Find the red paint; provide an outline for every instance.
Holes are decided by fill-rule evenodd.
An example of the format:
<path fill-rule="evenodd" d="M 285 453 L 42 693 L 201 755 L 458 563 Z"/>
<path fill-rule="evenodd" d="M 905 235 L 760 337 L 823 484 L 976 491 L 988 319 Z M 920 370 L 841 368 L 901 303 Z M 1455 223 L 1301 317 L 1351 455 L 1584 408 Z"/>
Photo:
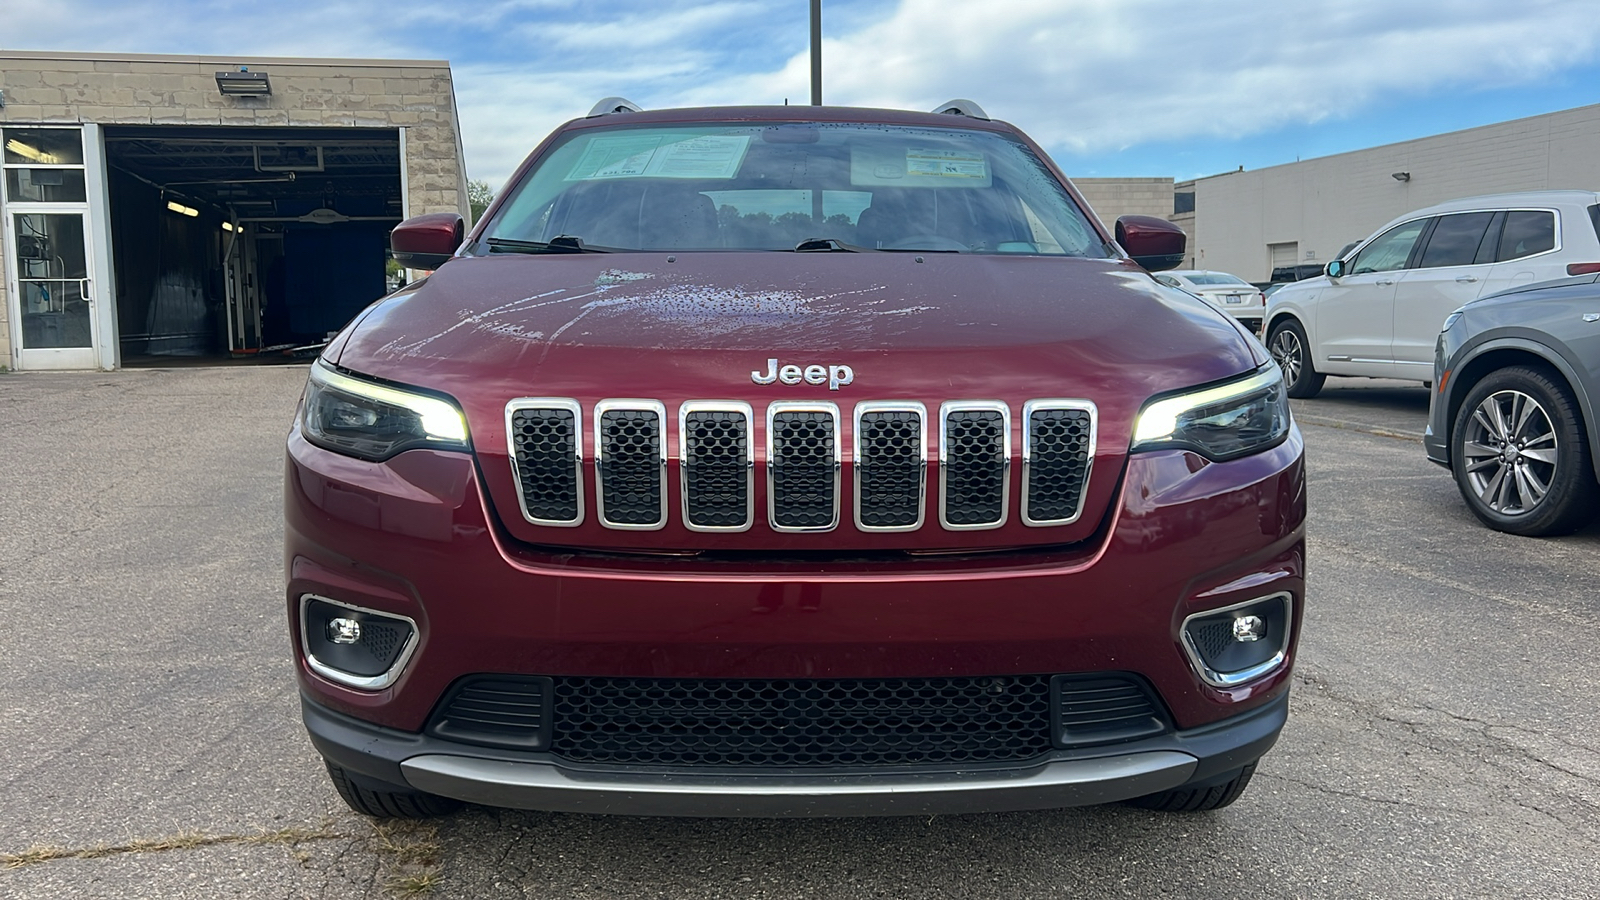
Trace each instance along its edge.
<path fill-rule="evenodd" d="M 375 694 L 335 686 L 300 665 L 300 685 L 317 702 L 389 727 L 417 731 L 449 683 L 472 672 L 710 677 L 872 677 L 1133 671 L 1150 678 L 1182 729 L 1218 721 L 1283 694 L 1290 667 L 1228 692 L 1201 683 L 1181 651 L 1177 631 L 1185 616 L 1284 590 L 1293 594 L 1297 636 L 1303 591 L 1305 491 L 1300 432 L 1270 451 L 1219 464 L 1180 450 L 1128 454 L 1135 415 L 1152 396 L 1237 377 L 1267 361 L 1227 316 L 1200 301 L 1160 287 L 1131 260 L 929 253 L 639 253 L 454 258 L 423 282 L 375 305 L 331 345 L 327 358 L 353 373 L 445 394 L 461 405 L 469 425 L 473 454 L 412 450 L 383 463 L 366 463 L 289 437 L 285 503 L 290 618 L 307 591 L 415 618 L 423 633 L 420 648 L 396 684 Z M 930 415 L 928 509 L 920 531 L 862 534 L 851 523 L 851 409 L 859 400 L 919 400 L 933 413 L 944 400 L 1003 400 L 1013 409 L 1013 448 L 1021 448 L 1020 405 L 1034 398 L 1089 398 L 1099 407 L 1099 439 L 1083 517 L 1072 526 L 1033 528 L 1019 522 L 1020 450 L 1012 465 L 1008 524 L 992 531 L 945 531 L 938 523 L 938 417 Z M 696 534 L 683 529 L 676 466 L 678 405 L 689 399 L 745 400 L 760 418 L 772 400 L 829 400 L 843 413 L 842 523 L 828 534 L 780 534 L 758 519 L 746 533 Z M 666 404 L 670 523 L 660 531 L 604 530 L 593 518 L 593 403 L 605 398 L 650 398 Z M 533 526 L 518 514 L 504 426 L 506 401 L 525 396 L 575 398 L 584 412 L 586 523 L 573 529 Z M 1000 131 L 1038 149 L 1005 123 L 875 110 L 745 108 L 638 113 L 568 123 L 572 131 L 668 121 L 862 121 Z M 851 366 L 855 379 L 842 387 L 753 383 L 774 356 L 784 363 Z M 1172 253 L 1174 228 L 1127 220 L 1118 235 L 1131 254 Z M 432 253 L 446 242 L 447 216 L 397 228 L 396 243 Z M 757 439 L 755 510 L 765 510 L 764 461 Z M 898 550 L 971 550 L 953 558 L 907 556 Z M 551 144 L 547 139 L 512 180 L 521 179 Z M 661 555 L 661 551 L 712 552 L 712 558 Z"/>

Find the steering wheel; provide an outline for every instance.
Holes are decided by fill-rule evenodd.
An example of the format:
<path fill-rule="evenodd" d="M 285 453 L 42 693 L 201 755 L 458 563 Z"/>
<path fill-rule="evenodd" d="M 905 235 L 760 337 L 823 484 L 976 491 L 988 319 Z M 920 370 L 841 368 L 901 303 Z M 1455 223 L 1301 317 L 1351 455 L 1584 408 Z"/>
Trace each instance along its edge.
<path fill-rule="evenodd" d="M 915 234 L 897 240 L 885 245 L 882 249 L 891 250 L 916 250 L 968 252 L 971 248 L 956 240 L 941 235 L 931 234 Z"/>

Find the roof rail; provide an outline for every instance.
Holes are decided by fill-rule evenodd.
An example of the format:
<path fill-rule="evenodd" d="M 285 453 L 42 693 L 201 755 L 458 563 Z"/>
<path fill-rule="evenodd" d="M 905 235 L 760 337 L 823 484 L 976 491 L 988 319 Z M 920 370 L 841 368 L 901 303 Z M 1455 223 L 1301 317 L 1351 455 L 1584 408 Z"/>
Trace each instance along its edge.
<path fill-rule="evenodd" d="M 594 117 L 609 114 L 627 112 L 641 112 L 642 108 L 622 97 L 613 96 L 602 99 L 592 108 L 587 117 Z"/>
<path fill-rule="evenodd" d="M 971 100 L 961 99 L 953 99 L 938 106 L 932 111 L 936 113 L 960 115 L 986 120 L 990 118 L 980 106 Z"/>

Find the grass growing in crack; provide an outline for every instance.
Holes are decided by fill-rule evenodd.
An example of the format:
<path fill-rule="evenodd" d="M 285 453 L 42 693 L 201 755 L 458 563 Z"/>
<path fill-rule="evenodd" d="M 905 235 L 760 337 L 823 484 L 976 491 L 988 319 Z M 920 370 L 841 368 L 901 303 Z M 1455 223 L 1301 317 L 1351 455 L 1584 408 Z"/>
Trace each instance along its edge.
<path fill-rule="evenodd" d="M 437 828 L 433 824 L 400 820 L 373 822 L 374 835 L 373 846 L 380 857 L 384 875 L 383 882 L 387 893 L 399 897 L 417 897 L 430 893 L 440 882 L 439 866 L 442 858 L 442 849 L 438 841 Z"/>
<path fill-rule="evenodd" d="M 386 887 L 389 892 L 400 897 L 418 897 L 432 892 L 439 882 L 439 876 L 433 870 L 399 877 L 387 882 Z"/>
<path fill-rule="evenodd" d="M 37 846 L 15 853 L 0 853 L 0 869 L 11 869 L 63 859 L 98 859 L 121 854 L 163 852 L 226 844 L 265 845 L 293 845 L 308 841 L 346 838 L 350 836 L 333 830 L 329 822 L 316 829 L 294 826 L 251 834 L 208 835 L 197 831 L 184 831 L 166 837 L 134 840 L 123 844 L 100 844 L 78 848 Z"/>

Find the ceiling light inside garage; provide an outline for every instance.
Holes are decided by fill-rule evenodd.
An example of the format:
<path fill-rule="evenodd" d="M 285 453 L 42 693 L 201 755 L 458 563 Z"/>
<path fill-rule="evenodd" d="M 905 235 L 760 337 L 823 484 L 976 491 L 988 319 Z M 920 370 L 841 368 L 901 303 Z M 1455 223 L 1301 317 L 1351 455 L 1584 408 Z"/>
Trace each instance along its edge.
<path fill-rule="evenodd" d="M 171 211 L 190 217 L 197 217 L 199 213 L 197 209 L 185 205 L 174 201 L 167 202 L 167 208 Z"/>

